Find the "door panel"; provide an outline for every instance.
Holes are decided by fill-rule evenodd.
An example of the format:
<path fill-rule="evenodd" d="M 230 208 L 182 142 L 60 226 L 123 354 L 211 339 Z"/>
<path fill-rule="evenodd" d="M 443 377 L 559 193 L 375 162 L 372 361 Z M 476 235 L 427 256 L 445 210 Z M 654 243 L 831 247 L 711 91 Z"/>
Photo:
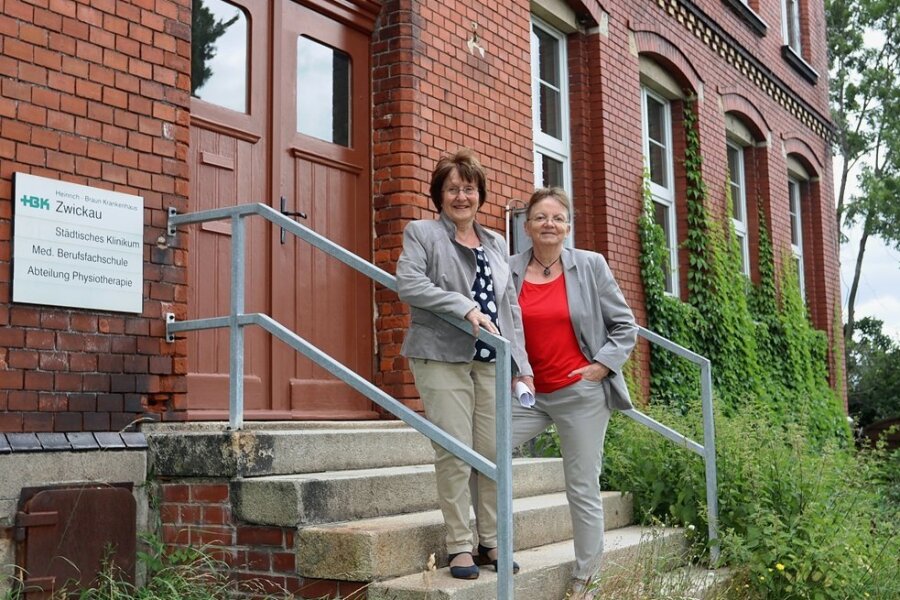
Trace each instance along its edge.
<path fill-rule="evenodd" d="M 249 74 L 247 112 L 225 108 L 234 102 L 215 103 L 216 98 L 206 90 L 203 99 L 191 99 L 191 212 L 258 201 L 278 209 L 284 196 L 287 210 L 307 212 L 305 225 L 368 260 L 371 253 L 369 36 L 289 0 L 228 0 L 248 15 Z M 289 234 L 282 244 L 278 230 L 259 218 L 246 219 L 246 310 L 270 315 L 367 379 L 373 374 L 373 288 L 368 279 Z M 377 418 L 372 403 L 258 327 L 246 327 L 245 331 L 245 419 L 354 419 Z M 228 315 L 230 302 L 231 222 L 219 221 L 191 228 L 188 237 L 188 318 Z M 186 407 L 190 418 L 224 418 L 228 407 L 228 330 L 189 333 L 188 338 L 189 373 Z M 297 85 L 322 75 L 329 85 Z"/>
<path fill-rule="evenodd" d="M 197 118 L 191 129 L 191 189 L 192 209 L 197 211 L 261 200 L 260 195 L 267 187 L 261 138 L 248 137 L 240 132 L 210 131 L 205 123 Z M 230 313 L 231 225 L 230 221 L 214 221 L 192 228 L 189 235 L 188 319 L 226 315 Z M 229 337 L 227 328 L 188 333 L 191 372 L 187 377 L 189 410 L 227 409 L 228 397 Z M 267 334 L 258 328 L 245 328 L 245 408 L 258 409 L 268 405 L 270 359 L 270 345 Z M 269 293 L 266 285 L 251 284 L 253 275 L 260 276 L 268 271 L 269 225 L 260 219 L 246 219 L 245 224 L 246 245 L 245 250 L 247 279 L 245 307 L 248 312 L 267 310 Z"/>
<path fill-rule="evenodd" d="M 283 6 L 281 56 L 282 77 L 280 116 L 281 143 L 279 149 L 282 189 L 291 210 L 302 211 L 308 215 L 305 225 L 367 260 L 371 254 L 369 136 L 368 37 L 298 4 L 287 2 Z M 300 240 L 288 239 L 286 244 L 276 244 L 273 280 L 273 309 L 275 318 L 370 381 L 373 369 L 373 289 L 369 279 Z M 286 402 L 295 418 L 375 418 L 371 402 L 299 354 L 274 350 L 274 384 L 287 392 Z M 309 64 L 303 62 L 311 48 L 324 72 L 327 87 L 311 89 L 297 73 L 309 74 Z M 331 119 L 330 126 L 310 131 L 310 122 Z M 304 110 L 317 111 L 315 121 L 304 114 Z M 321 96 L 330 96 L 330 101 L 323 102 Z"/>

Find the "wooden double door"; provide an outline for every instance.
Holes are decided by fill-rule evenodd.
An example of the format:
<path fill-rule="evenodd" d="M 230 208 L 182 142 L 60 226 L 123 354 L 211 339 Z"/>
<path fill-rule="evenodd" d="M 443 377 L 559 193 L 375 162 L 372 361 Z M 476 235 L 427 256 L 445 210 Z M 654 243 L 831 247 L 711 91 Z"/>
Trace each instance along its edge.
<path fill-rule="evenodd" d="M 288 0 L 203 0 L 199 13 L 195 2 L 194 39 L 198 38 L 197 26 L 206 27 L 206 42 L 194 42 L 189 162 L 190 172 L 190 212 L 258 201 L 281 211 L 306 213 L 302 223 L 365 259 L 371 257 L 370 88 L 370 35 L 332 11 L 329 2 L 296 2 Z M 370 280 L 261 218 L 245 219 L 246 311 L 266 313 L 369 380 L 373 370 L 373 287 Z M 378 417 L 371 402 L 263 330 L 245 327 L 245 419 L 364 419 Z M 220 221 L 195 226 L 187 233 L 188 319 L 228 315 L 229 311 L 231 267 L 231 223 Z M 227 329 L 192 333 L 187 336 L 188 377 L 185 410 L 189 419 L 219 419 L 227 417 L 229 348 Z"/>

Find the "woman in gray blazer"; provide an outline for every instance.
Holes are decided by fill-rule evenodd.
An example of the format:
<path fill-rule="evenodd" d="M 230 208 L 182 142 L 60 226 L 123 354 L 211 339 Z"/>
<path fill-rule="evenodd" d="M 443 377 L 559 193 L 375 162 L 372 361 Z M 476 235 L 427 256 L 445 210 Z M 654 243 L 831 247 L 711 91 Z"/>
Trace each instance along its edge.
<path fill-rule="evenodd" d="M 411 306 L 411 323 L 401 351 L 409 360 L 427 419 L 493 462 L 496 458 L 495 417 L 496 412 L 494 350 L 472 337 L 482 328 L 510 339 L 514 372 L 531 387 L 530 369 L 525 352 L 521 318 L 508 266 L 508 252 L 502 237 L 480 226 L 474 219 L 486 198 L 486 175 L 472 151 L 464 150 L 438 161 L 430 186 L 431 199 L 439 213 L 439 219 L 414 221 L 405 227 L 402 252 L 396 270 L 399 298 Z M 436 479 L 440 506 L 446 525 L 446 543 L 452 577 L 471 579 L 479 577 L 479 564 L 492 564 L 496 569 L 497 547 L 496 482 L 479 473 L 475 476 L 477 532 L 471 530 L 469 516 L 471 502 L 469 484 L 472 467 L 434 443 Z M 451 325 L 433 313 L 442 313 L 468 320 L 473 325 L 472 335 Z M 479 545 L 477 555 L 473 556 L 476 535 Z"/>
<path fill-rule="evenodd" d="M 536 191 L 528 202 L 525 229 L 533 244 L 532 249 L 511 257 L 510 266 L 523 317 L 527 353 L 534 373 L 536 401 L 531 409 L 513 403 L 513 446 L 524 443 L 554 423 L 558 431 L 563 459 L 567 494 L 573 526 L 576 562 L 566 598 L 594 598 L 592 580 L 598 572 L 603 548 L 604 518 L 599 482 L 604 438 L 611 411 L 633 408 L 621 370 L 636 341 L 637 329 L 634 318 L 603 256 L 595 252 L 566 248 L 564 242 L 570 230 L 571 211 L 567 194 L 561 188 L 544 188 Z"/>

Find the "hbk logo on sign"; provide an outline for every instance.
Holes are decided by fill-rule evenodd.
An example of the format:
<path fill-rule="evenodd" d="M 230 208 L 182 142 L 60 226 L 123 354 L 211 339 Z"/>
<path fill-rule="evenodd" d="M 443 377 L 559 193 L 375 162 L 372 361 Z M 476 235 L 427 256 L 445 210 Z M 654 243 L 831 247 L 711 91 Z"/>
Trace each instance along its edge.
<path fill-rule="evenodd" d="M 20 201 L 23 206 L 40 209 L 50 210 L 50 203 L 49 199 L 43 198 L 36 196 L 23 196 Z"/>

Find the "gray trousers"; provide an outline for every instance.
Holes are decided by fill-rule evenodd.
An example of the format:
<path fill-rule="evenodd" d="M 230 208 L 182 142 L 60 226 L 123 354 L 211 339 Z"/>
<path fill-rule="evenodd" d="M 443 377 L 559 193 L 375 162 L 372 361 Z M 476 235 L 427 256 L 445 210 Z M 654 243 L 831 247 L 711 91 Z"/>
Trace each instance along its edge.
<path fill-rule="evenodd" d="M 536 394 L 536 402 L 533 408 L 525 408 L 514 401 L 512 408 L 512 443 L 515 447 L 533 438 L 552 424 L 556 425 L 560 440 L 567 494 L 574 534 L 575 564 L 573 576 L 585 580 L 592 578 L 599 570 L 603 549 L 604 519 L 599 480 L 602 464 L 603 444 L 611 412 L 607 405 L 604 384 L 582 380 L 560 390 L 547 394 Z"/>

